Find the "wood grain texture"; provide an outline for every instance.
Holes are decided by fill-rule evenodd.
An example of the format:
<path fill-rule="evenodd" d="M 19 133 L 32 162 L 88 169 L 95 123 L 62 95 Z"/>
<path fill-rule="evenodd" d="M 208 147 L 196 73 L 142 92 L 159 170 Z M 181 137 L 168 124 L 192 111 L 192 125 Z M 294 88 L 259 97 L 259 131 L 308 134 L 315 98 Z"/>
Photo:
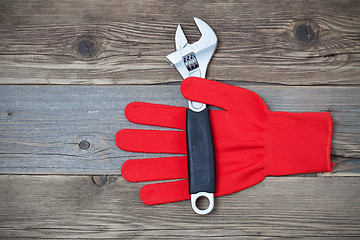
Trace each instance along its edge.
<path fill-rule="evenodd" d="M 273 239 L 285 238 L 360 239 L 360 193 L 359 188 L 360 164 L 360 14 L 359 1 L 342 0 L 222 1 L 128 0 L 122 1 L 78 0 L 50 1 L 0 0 L 0 137 L 0 239 L 43 239 L 70 238 L 93 239 Z M 199 216 L 193 212 L 188 201 L 156 206 L 146 206 L 139 200 L 139 192 L 144 183 L 129 183 L 119 176 L 122 164 L 126 159 L 152 157 L 165 155 L 124 152 L 115 147 L 114 137 L 117 131 L 124 128 L 158 128 L 131 124 L 124 117 L 124 107 L 133 100 L 187 106 L 176 84 L 162 84 L 182 81 L 181 77 L 163 58 L 174 50 L 174 36 L 176 25 L 181 24 L 190 43 L 201 37 L 192 19 L 195 16 L 203 19 L 215 30 L 219 41 L 217 50 L 209 67 L 207 77 L 245 87 L 258 93 L 273 111 L 330 111 L 334 120 L 334 132 L 331 152 L 332 162 L 336 163 L 333 173 L 307 174 L 284 177 L 269 177 L 259 184 L 243 191 L 216 199 L 215 210 L 208 216 Z M 54 86 L 54 84 L 91 84 L 113 86 Z"/>
<path fill-rule="evenodd" d="M 120 174 L 120 169 L 123 162 L 128 159 L 154 157 L 160 155 L 125 152 L 117 148 L 114 142 L 116 132 L 124 128 L 160 128 L 138 125 L 130 123 L 124 117 L 124 108 L 129 102 L 138 101 L 160 103 L 178 106 L 186 106 L 186 102 L 179 91 L 179 85 L 141 86 L 43 86 L 0 86 L 0 173 L 23 174 Z M 360 144 L 360 114 L 359 87 L 296 87 L 240 84 L 236 83 L 259 94 L 273 111 L 307 112 L 312 111 L 330 111 L 335 122 L 331 153 L 333 162 L 337 163 L 331 176 L 335 174 L 351 176 L 359 175 Z"/>
<path fill-rule="evenodd" d="M 276 1 L 215 1 L 209 2 L 205 0 L 188 2 L 154 0 L 150 1 L 131 0 L 123 1 L 80 0 L 72 1 L 33 1 L 17 0 L 11 1 L 1 0 L 0 6 L 0 84 L 149 84 L 181 81 L 181 77 L 163 58 L 174 50 L 174 36 L 176 25 L 181 23 L 190 43 L 199 39 L 199 33 L 192 19 L 194 15 L 206 21 L 215 31 L 219 40 L 218 48 L 210 65 L 207 77 L 218 80 L 234 80 L 250 82 L 273 83 L 293 85 L 344 84 L 359 84 L 360 66 L 360 14 L 359 1 L 338 0 L 294 1 L 290 0 Z"/>
<path fill-rule="evenodd" d="M 0 235 L 4 238 L 42 238 L 53 239 L 57 238 L 108 239 L 163 239 L 167 238 L 182 239 L 274 239 L 284 238 L 355 239 L 360 236 L 360 183 L 357 178 L 349 177 L 318 178 L 306 177 L 269 177 L 259 184 L 241 192 L 217 198 L 214 212 L 203 217 L 194 213 L 188 201 L 155 206 L 146 206 L 140 201 L 138 193 L 142 184 L 128 183 L 120 177 L 108 177 L 105 186 L 95 185 L 90 176 L 9 176 L 1 175 L 0 180 L 0 218 Z"/>

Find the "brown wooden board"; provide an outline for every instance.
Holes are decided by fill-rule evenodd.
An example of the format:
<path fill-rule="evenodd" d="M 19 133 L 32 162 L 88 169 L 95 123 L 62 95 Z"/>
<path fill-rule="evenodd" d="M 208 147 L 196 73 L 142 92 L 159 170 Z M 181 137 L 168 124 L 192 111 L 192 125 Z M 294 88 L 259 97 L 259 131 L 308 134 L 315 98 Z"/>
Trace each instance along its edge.
<path fill-rule="evenodd" d="M 23 174 L 120 174 L 120 167 L 126 159 L 154 157 L 160 155 L 125 152 L 116 147 L 114 140 L 116 132 L 124 128 L 161 128 L 143 126 L 130 123 L 124 117 L 124 109 L 127 104 L 133 101 L 140 101 L 169 104 L 179 106 L 186 106 L 187 102 L 182 96 L 179 89 L 179 85 L 158 85 L 154 86 L 0 86 L 0 173 Z M 243 86 L 258 93 L 273 111 L 284 111 L 297 112 L 310 111 L 331 112 L 335 123 L 332 144 L 332 161 L 336 163 L 333 174 L 348 175 L 353 176 L 359 173 L 360 143 L 360 129 L 359 125 L 360 115 L 359 87 L 325 87 L 315 87 L 273 86 L 257 84 L 246 84 L 236 83 L 237 86 Z"/>
<path fill-rule="evenodd" d="M 34 1 L 16 0 L 18 1 L 0 1 L 0 84 L 149 84 L 181 81 L 181 77 L 165 60 L 165 56 L 174 51 L 174 35 L 177 24 L 181 23 L 190 43 L 199 39 L 200 35 L 192 19 L 195 16 L 205 20 L 215 31 L 219 40 L 218 48 L 209 67 L 207 77 L 218 80 L 272 83 L 292 85 L 345 84 L 359 84 L 360 66 L 360 14 L 359 1 L 340 1 L 336 0 L 298 1 L 287 0 L 279 1 L 209 1 L 205 0 L 186 2 L 157 0 L 145 1 L 135 0 L 119 1 L 115 0 L 107 1 L 98 0 Z"/>
<path fill-rule="evenodd" d="M 189 201 L 153 206 L 146 206 L 140 201 L 138 192 L 143 184 L 130 183 L 119 177 L 108 177 L 105 184 L 101 186 L 94 183 L 91 176 L 11 176 L 1 175 L 0 180 L 0 218 L 0 236 L 6 239 L 19 238 L 23 239 L 32 238 L 37 239 L 41 238 L 52 239 L 58 238 L 105 239 L 216 239 L 271 239 L 288 238 L 345 239 L 357 239 L 360 235 L 360 183 L 357 178 L 349 177 L 316 178 L 310 177 L 269 177 L 259 184 L 240 192 L 215 199 L 215 209 L 209 215 L 201 216 L 193 212 Z"/>

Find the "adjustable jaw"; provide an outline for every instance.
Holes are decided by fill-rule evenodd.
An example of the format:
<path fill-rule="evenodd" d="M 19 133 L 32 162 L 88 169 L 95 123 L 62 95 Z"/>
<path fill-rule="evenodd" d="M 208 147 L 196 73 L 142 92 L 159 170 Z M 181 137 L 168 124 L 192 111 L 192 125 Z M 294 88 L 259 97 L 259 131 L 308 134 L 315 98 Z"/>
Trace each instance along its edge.
<path fill-rule="evenodd" d="M 193 18 L 199 30 L 202 35 L 200 39 L 196 42 L 192 44 L 189 44 L 180 25 L 178 25 L 175 36 L 175 41 L 176 51 L 166 56 L 167 61 L 168 61 L 177 69 L 184 79 L 191 76 L 195 76 L 205 78 L 206 70 L 212 56 L 215 51 L 217 44 L 217 38 L 213 30 L 203 21 L 197 18 Z"/>

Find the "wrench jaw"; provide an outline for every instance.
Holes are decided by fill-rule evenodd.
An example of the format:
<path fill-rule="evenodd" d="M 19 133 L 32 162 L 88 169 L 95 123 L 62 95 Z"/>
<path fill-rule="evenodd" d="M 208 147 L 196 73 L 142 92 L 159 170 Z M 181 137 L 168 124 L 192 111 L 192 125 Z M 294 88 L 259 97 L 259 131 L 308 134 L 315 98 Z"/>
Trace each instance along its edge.
<path fill-rule="evenodd" d="M 215 51 L 217 44 L 217 38 L 214 32 L 209 25 L 208 25 L 203 21 L 197 18 L 193 18 L 199 30 L 202 35 L 200 39 L 196 42 L 192 44 L 189 44 L 183 31 L 180 25 L 178 25 L 175 35 L 175 41 L 176 51 L 166 56 L 166 60 L 173 66 L 177 69 L 184 79 L 191 76 L 203 77 L 204 79 L 206 73 L 207 67 Z"/>
<path fill-rule="evenodd" d="M 195 17 L 194 20 L 202 36 L 201 37 L 195 44 L 199 46 L 204 46 L 203 48 L 199 48 L 197 55 L 199 62 L 201 75 L 204 79 L 207 69 L 207 67 L 214 53 L 217 46 L 217 38 L 215 33 L 209 25 L 200 19 Z"/>
<path fill-rule="evenodd" d="M 188 43 L 188 42 L 184 33 L 180 25 L 178 25 L 177 28 L 175 35 L 175 42 L 176 50 L 179 50 L 185 47 Z"/>

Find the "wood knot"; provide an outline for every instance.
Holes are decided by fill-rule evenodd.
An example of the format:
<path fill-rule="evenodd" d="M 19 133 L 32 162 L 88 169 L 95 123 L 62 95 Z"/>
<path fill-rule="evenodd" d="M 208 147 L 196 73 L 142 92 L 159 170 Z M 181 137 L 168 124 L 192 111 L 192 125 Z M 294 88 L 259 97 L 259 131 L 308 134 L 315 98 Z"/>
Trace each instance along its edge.
<path fill-rule="evenodd" d="M 107 182 L 107 176 L 105 175 L 100 175 L 96 176 L 92 176 L 92 180 L 94 183 L 95 184 L 100 186 L 104 186 Z"/>
<path fill-rule="evenodd" d="M 77 50 L 80 54 L 82 56 L 90 58 L 94 56 L 96 54 L 97 48 L 96 50 L 96 46 L 91 40 L 85 39 L 79 41 L 77 46 Z"/>
<path fill-rule="evenodd" d="M 309 22 L 305 22 L 298 24 L 295 28 L 295 35 L 300 41 L 308 43 L 314 40 L 316 36 L 316 32 L 314 29 L 314 25 Z"/>
<path fill-rule="evenodd" d="M 7 114 L 9 117 L 13 115 L 13 113 L 9 111 L 8 113 L 7 111 Z"/>
<path fill-rule="evenodd" d="M 80 148 L 80 149 L 84 150 L 88 150 L 90 148 L 90 144 L 87 140 L 83 140 L 78 144 Z"/>

